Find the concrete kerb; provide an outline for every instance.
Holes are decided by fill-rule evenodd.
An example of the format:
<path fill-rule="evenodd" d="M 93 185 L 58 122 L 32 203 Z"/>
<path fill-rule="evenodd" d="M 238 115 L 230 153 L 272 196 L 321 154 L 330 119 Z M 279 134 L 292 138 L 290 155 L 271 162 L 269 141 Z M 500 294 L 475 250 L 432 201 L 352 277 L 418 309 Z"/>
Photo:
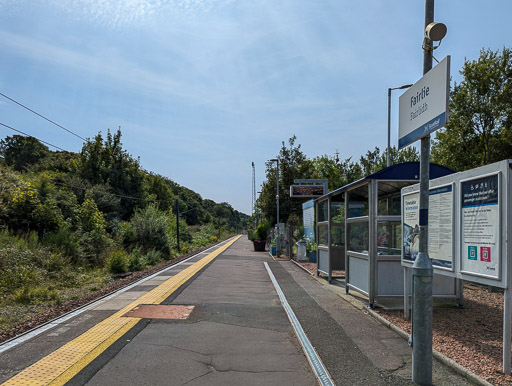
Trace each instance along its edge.
<path fill-rule="evenodd" d="M 295 265 L 299 267 L 306 272 L 312 276 L 315 276 L 314 273 L 312 273 L 303 266 L 294 260 L 292 258 L 291 260 Z"/>
<path fill-rule="evenodd" d="M 275 256 L 273 256 L 269 251 L 269 256 L 275 261 L 291 261 L 289 260 L 293 261 L 292 259 L 288 258 L 278 258 Z"/>
<path fill-rule="evenodd" d="M 374 311 L 369 308 L 353 297 L 342 292 L 341 293 L 341 288 L 335 286 L 329 285 L 326 287 L 356 308 L 368 314 L 385 326 L 395 332 L 405 340 L 409 340 L 410 335 Z M 463 376 L 476 385 L 487 386 L 491 386 L 493 385 L 472 372 L 433 348 L 433 356 L 442 363 L 452 369 L 459 374 Z M 306 269 L 299 264 L 292 260 L 295 264 L 308 273 L 320 283 L 325 286 L 325 280 L 312 274 Z"/>

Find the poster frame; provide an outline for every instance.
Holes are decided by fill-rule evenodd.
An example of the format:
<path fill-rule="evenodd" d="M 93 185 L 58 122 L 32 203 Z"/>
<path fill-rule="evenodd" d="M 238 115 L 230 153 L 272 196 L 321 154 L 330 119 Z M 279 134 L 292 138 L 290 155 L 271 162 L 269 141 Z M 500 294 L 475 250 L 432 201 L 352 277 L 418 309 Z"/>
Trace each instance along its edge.
<path fill-rule="evenodd" d="M 433 264 L 433 267 L 436 272 L 441 271 L 454 273 L 456 264 L 456 238 L 455 227 L 452 227 L 451 232 L 451 245 L 452 263 L 451 267 L 445 267 Z M 451 194 L 451 212 L 452 224 L 455 219 L 456 197 L 456 186 L 455 182 L 449 182 L 438 185 L 429 187 L 429 198 L 430 196 L 430 191 L 451 186 L 452 189 Z M 419 189 L 415 189 L 404 194 L 403 192 L 401 199 L 402 213 L 404 213 L 404 198 L 409 195 L 419 193 Z M 403 237 L 402 240 L 402 266 L 412 267 L 415 261 L 406 260 L 404 259 L 403 242 Z M 404 217 L 402 214 L 402 222 L 401 220 L 402 228 L 402 233 L 404 228 Z M 429 203 L 430 205 L 430 198 Z"/>
<path fill-rule="evenodd" d="M 459 220 L 459 227 L 461 235 L 463 232 L 463 217 L 462 213 L 463 209 L 462 204 L 462 184 L 472 181 L 497 175 L 498 177 L 498 230 L 497 235 L 498 239 L 496 243 L 498 247 L 498 262 L 497 275 L 488 275 L 463 269 L 463 261 L 465 254 L 463 253 L 464 241 L 462 236 L 461 236 L 459 241 L 460 245 L 459 262 L 459 271 L 461 274 L 485 278 L 491 280 L 502 281 L 502 258 L 503 254 L 502 239 L 502 195 L 502 174 L 500 170 L 498 171 L 471 177 L 460 179 L 458 183 L 460 188 L 459 191 L 460 201 L 457 209 L 460 211 Z"/>

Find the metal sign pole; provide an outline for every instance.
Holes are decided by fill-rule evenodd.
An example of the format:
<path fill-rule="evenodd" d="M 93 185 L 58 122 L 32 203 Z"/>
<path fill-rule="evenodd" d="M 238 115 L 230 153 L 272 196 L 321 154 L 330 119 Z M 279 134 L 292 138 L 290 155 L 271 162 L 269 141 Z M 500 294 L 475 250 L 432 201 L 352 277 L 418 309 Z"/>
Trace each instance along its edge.
<path fill-rule="evenodd" d="M 412 342 L 413 346 L 412 361 L 412 379 L 414 383 L 422 385 L 432 385 L 432 292 L 433 268 L 428 253 L 428 225 L 429 191 L 430 135 L 421 139 L 420 179 L 419 228 L 419 252 L 413 266 L 413 321 Z M 429 38 L 424 40 L 424 58 L 423 71 L 424 75 L 432 69 L 432 42 Z M 425 0 L 425 28 L 434 21 L 434 0 Z"/>

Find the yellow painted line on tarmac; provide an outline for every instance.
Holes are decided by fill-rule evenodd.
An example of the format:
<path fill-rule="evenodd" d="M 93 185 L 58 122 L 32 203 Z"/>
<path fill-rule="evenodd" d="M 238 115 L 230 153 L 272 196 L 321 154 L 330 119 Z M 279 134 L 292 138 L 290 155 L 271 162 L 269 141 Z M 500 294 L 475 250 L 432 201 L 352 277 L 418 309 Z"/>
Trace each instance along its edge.
<path fill-rule="evenodd" d="M 70 380 L 138 322 L 141 318 L 122 317 L 139 304 L 159 304 L 235 242 L 242 236 L 238 236 L 209 254 L 204 258 L 165 281 L 160 285 L 93 327 L 84 333 L 24 370 L 5 382 L 3 385 L 62 385 Z"/>

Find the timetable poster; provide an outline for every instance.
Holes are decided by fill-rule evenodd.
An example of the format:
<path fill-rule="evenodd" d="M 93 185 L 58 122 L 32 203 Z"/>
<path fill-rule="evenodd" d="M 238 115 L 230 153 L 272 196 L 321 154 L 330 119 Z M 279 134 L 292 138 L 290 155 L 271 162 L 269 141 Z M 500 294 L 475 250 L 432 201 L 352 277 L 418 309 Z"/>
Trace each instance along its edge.
<path fill-rule="evenodd" d="M 428 241 L 428 253 L 433 265 L 440 267 L 451 269 L 453 268 L 453 188 L 450 184 L 449 186 L 440 187 L 430 190 L 429 194 Z"/>
<path fill-rule="evenodd" d="M 403 241 L 402 245 L 403 251 L 403 260 L 414 262 L 419 250 L 419 193 L 414 193 L 403 196 L 403 233 L 402 231 Z"/>
<path fill-rule="evenodd" d="M 450 185 L 429 190 L 428 241 L 428 253 L 433 265 L 437 267 L 453 269 L 453 187 Z M 419 250 L 419 192 L 403 195 L 403 259 L 406 261 L 414 262 Z"/>
<path fill-rule="evenodd" d="M 461 183 L 461 218 L 462 222 L 461 229 L 461 269 L 468 273 L 499 278 L 500 274 L 500 232 L 499 183 L 498 175 L 493 175 L 472 180 Z"/>

